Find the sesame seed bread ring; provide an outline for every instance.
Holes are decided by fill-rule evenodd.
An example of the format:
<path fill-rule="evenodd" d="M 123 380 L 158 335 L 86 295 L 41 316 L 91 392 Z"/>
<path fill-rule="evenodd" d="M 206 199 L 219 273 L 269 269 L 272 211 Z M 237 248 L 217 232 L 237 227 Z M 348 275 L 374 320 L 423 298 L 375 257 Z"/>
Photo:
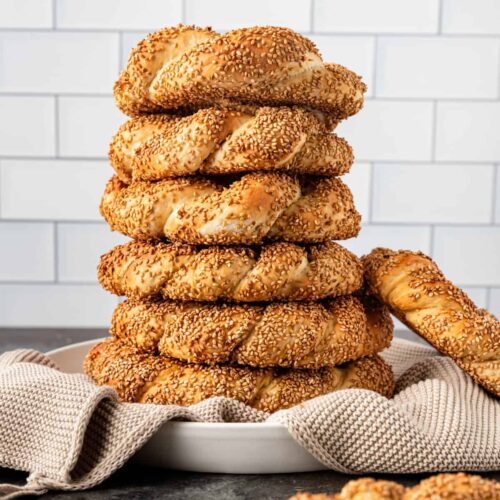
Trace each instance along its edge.
<path fill-rule="evenodd" d="M 496 500 L 500 499 L 500 484 L 498 481 L 486 479 L 480 476 L 462 473 L 445 473 L 435 475 L 423 480 L 417 485 L 407 490 L 402 500 L 432 500 L 437 499 L 462 500 L 471 499 L 492 500 Z"/>
<path fill-rule="evenodd" d="M 380 298 L 402 322 L 433 345 L 438 350 L 451 358 L 478 383 L 494 394 L 500 397 L 500 323 L 494 316 L 483 309 L 478 308 L 463 291 L 448 280 L 431 258 L 419 252 L 403 251 L 394 251 L 382 248 L 377 248 L 363 258 L 366 278 L 370 291 Z"/>
<path fill-rule="evenodd" d="M 256 248 L 242 247 L 198 247 L 174 243 L 132 241 L 116 247 L 101 257 L 97 275 L 103 288 L 115 294 L 135 298 L 145 298 L 159 296 L 174 300 L 191 301 L 213 301 L 222 299 L 233 301 L 248 302 L 282 300 L 314 300 L 353 293 L 361 288 L 363 279 L 362 267 L 358 258 L 346 249 L 334 242 L 304 247 L 288 243 L 275 243 Z"/>
<path fill-rule="evenodd" d="M 151 99 L 149 88 L 155 77 L 165 64 L 181 56 L 195 46 L 208 40 L 220 36 L 209 28 L 201 28 L 193 26 L 180 26 L 165 28 L 147 36 L 130 52 L 126 68 L 121 73 L 114 85 L 114 95 L 118 108 L 126 114 L 132 116 L 148 113 L 156 113 L 161 111 L 162 107 L 154 103 Z"/>
<path fill-rule="evenodd" d="M 354 114 L 363 106 L 363 95 L 367 87 L 356 74 L 338 64 L 325 64 L 312 41 L 287 28 L 277 27 L 256 27 L 239 29 L 220 35 L 210 30 L 189 26 L 178 26 L 161 30 L 148 36 L 132 50 L 127 64 L 114 86 L 115 99 L 119 108 L 129 116 L 175 109 L 208 107 L 216 103 L 249 103 L 263 105 L 299 105 L 321 110 L 340 120 Z"/>
<path fill-rule="evenodd" d="M 336 494 L 331 494 L 320 493 L 314 494 L 306 492 L 300 492 L 288 499 L 289 500 L 383 500 L 403 500 L 405 491 L 405 487 L 395 482 L 386 480 L 377 480 L 368 477 L 349 481 L 344 486 L 340 492 Z"/>
<path fill-rule="evenodd" d="M 109 154 L 110 161 L 119 178 L 126 183 L 136 180 L 157 181 L 165 178 L 196 174 L 218 174 L 277 170 L 335 176 L 348 172 L 353 161 L 352 149 L 345 140 L 331 133 L 320 113 L 314 113 L 298 108 L 247 107 L 238 109 L 220 108 L 206 108 L 188 116 L 168 115 L 148 115 L 131 119 L 121 126 L 111 143 Z"/>
<path fill-rule="evenodd" d="M 393 324 L 387 309 L 374 301 L 367 301 L 363 304 L 357 297 L 345 296 L 326 302 L 293 302 L 256 305 L 206 304 L 147 300 L 139 301 L 131 300 L 120 303 L 114 311 L 110 332 L 113 336 L 142 351 L 162 354 L 188 362 L 209 364 L 224 363 L 262 367 L 315 368 L 338 365 L 351 360 L 374 354 L 389 346 L 392 338 Z"/>
<path fill-rule="evenodd" d="M 245 175 L 238 180 L 226 185 L 197 177 L 168 179 L 154 183 L 138 181 L 126 186 L 115 176 L 108 182 L 100 206 L 101 213 L 112 228 L 135 239 L 167 238 L 171 240 L 191 244 L 253 244 L 268 240 L 314 243 L 334 239 L 346 239 L 357 235 L 360 228 L 360 216 L 355 208 L 350 190 L 339 178 L 327 177 L 320 178 L 309 177 L 299 181 L 296 177 L 285 174 L 271 173 L 255 173 Z"/>
<path fill-rule="evenodd" d="M 231 398 L 263 411 L 272 412 L 293 406 L 315 397 L 334 391 L 351 388 L 361 388 L 375 391 L 387 397 L 392 396 L 394 385 L 392 369 L 378 355 L 368 357 L 349 363 L 342 367 L 328 367 L 316 370 L 287 370 L 261 369 L 223 365 L 210 366 L 195 364 L 186 364 L 167 357 L 141 353 L 115 340 L 106 340 L 93 347 L 87 355 L 84 364 L 85 371 L 96 383 L 113 387 L 123 401 L 188 406 L 215 396 Z"/>
<path fill-rule="evenodd" d="M 500 483 L 494 480 L 485 479 L 480 476 L 461 473 L 444 473 L 435 475 L 423 480 L 414 487 L 408 488 L 392 481 L 382 480 L 376 480 L 372 478 L 365 478 L 349 481 L 338 494 L 313 494 L 302 492 L 293 496 L 288 500 L 358 500 L 362 499 L 379 500 L 478 500 L 500 500 Z"/>

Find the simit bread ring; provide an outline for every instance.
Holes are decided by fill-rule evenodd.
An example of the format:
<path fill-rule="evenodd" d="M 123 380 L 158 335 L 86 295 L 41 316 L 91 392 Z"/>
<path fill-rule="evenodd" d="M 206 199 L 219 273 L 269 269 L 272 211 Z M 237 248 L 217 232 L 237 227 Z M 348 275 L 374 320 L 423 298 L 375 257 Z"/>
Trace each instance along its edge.
<path fill-rule="evenodd" d="M 87 355 L 84 365 L 85 372 L 99 384 L 112 386 L 123 401 L 188 406 L 214 396 L 220 396 L 235 399 L 262 411 L 273 412 L 293 406 L 307 400 L 333 391 L 351 388 L 361 388 L 375 391 L 387 397 L 392 395 L 394 388 L 393 374 L 389 365 L 376 355 L 351 362 L 342 367 L 328 367 L 316 370 L 287 370 L 261 369 L 223 365 L 209 366 L 183 363 L 166 357 L 140 353 L 115 340 L 106 340 L 94 346 Z"/>
<path fill-rule="evenodd" d="M 264 105 L 299 105 L 321 110 L 340 120 L 354 114 L 363 106 L 363 94 L 367 88 L 358 75 L 339 65 L 324 63 L 317 49 L 311 41 L 288 28 L 274 27 L 256 27 L 239 29 L 220 35 L 208 28 L 199 28 L 192 26 L 178 26 L 163 29 L 146 37 L 132 50 L 126 67 L 115 84 L 114 93 L 118 107 L 125 113 L 131 116 L 181 108 L 197 108 L 210 106 L 216 103 L 250 103 Z"/>
<path fill-rule="evenodd" d="M 348 187 L 338 178 L 329 177 L 325 178 L 307 177 L 299 181 L 296 177 L 285 174 L 269 173 L 256 173 L 246 175 L 226 186 L 201 178 L 167 179 L 156 183 L 140 182 L 125 185 L 115 176 L 108 183 L 100 205 L 101 212 L 111 228 L 136 239 L 165 238 L 191 244 L 248 244 L 261 243 L 264 239 L 314 243 L 332 239 L 346 239 L 357 235 L 360 228 L 360 216 L 354 206 L 352 195 Z"/>
<path fill-rule="evenodd" d="M 478 383 L 494 394 L 500 397 L 500 323 L 494 316 L 483 309 L 479 309 L 462 290 L 446 279 L 433 260 L 420 252 L 402 251 L 394 251 L 382 248 L 377 248 L 363 258 L 367 283 L 370 291 L 386 304 L 396 316 L 410 328 L 423 337 L 437 349 L 451 358 Z"/>
<path fill-rule="evenodd" d="M 353 293 L 361 288 L 363 276 L 360 260 L 345 248 L 333 242 L 304 247 L 288 243 L 275 243 L 256 248 L 242 247 L 198 247 L 173 243 L 132 241 L 116 247 L 101 257 L 98 272 L 99 281 L 106 290 L 116 294 L 136 298 L 160 296 L 175 300 L 214 301 L 220 299 L 245 302 L 284 300 L 313 300 Z"/>
<path fill-rule="evenodd" d="M 347 173 L 353 161 L 352 149 L 346 141 L 331 133 L 320 114 L 297 108 L 247 107 L 238 109 L 220 108 L 207 108 L 187 116 L 165 115 L 148 115 L 132 119 L 121 126 L 111 143 L 109 155 L 110 161 L 119 178 L 126 183 L 136 180 L 154 181 L 172 177 L 196 174 L 217 174 L 277 170 L 334 176 Z"/>
<path fill-rule="evenodd" d="M 462 473 L 444 473 L 435 475 L 423 480 L 414 487 L 407 488 L 393 481 L 377 480 L 370 478 L 365 478 L 349 481 L 338 494 L 321 494 L 299 493 L 288 500 L 359 500 L 363 499 L 376 500 L 494 500 L 500 499 L 500 485 L 497 481 L 485 479 L 479 476 Z"/>
<path fill-rule="evenodd" d="M 277 366 L 299 368 L 316 368 L 341 364 L 348 361 L 379 352 L 390 344 L 392 338 L 393 324 L 387 309 L 372 299 L 365 302 L 364 307 L 360 299 L 350 296 L 345 296 L 325 303 L 310 302 L 302 303 L 272 303 L 264 306 L 248 305 L 182 303 L 150 300 L 140 301 L 131 300 L 120 303 L 116 308 L 112 318 L 111 333 L 114 337 L 134 346 L 141 351 L 156 352 L 188 362 L 203 363 L 228 363 L 261 367 Z"/>

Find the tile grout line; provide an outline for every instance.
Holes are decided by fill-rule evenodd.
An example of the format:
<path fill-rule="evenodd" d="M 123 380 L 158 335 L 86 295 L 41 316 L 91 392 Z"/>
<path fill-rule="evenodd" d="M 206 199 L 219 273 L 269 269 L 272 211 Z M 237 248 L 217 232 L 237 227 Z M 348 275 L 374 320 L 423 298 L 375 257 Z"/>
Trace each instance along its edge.
<path fill-rule="evenodd" d="M 53 251 L 54 259 L 54 283 L 58 283 L 59 281 L 58 263 L 59 261 L 58 238 L 58 221 L 54 221 L 53 225 L 54 253 Z"/>
<path fill-rule="evenodd" d="M 497 77 L 498 79 L 497 92 L 497 97 L 500 101 L 500 36 L 497 41 L 499 51 L 498 49 L 498 73 Z"/>
<path fill-rule="evenodd" d="M 437 38 L 448 38 L 452 39 L 459 38 L 471 38 L 476 39 L 481 38 L 498 39 L 498 33 L 442 33 L 425 31 L 415 32 L 392 32 L 370 31 L 355 31 L 351 32 L 343 31 L 313 31 L 295 30 L 299 33 L 305 36 L 313 35 L 322 36 L 335 36 L 358 37 L 372 36 L 377 35 L 391 37 Z M 58 27 L 49 28 L 35 27 L 15 27 L 17 28 L 1 27 L 0 34 L 5 33 L 23 33 L 28 34 L 32 32 L 41 33 L 79 33 L 116 34 L 120 28 L 80 28 L 74 27 L 70 28 Z M 156 30 L 159 27 L 155 26 L 145 27 L 139 28 L 126 28 L 125 32 L 139 34 Z"/>
<path fill-rule="evenodd" d="M 76 286 L 80 287 L 85 286 L 90 286 L 94 287 L 100 283 L 97 279 L 94 281 L 87 281 L 67 280 L 63 281 L 45 280 L 0 280 L 0 286 L 64 286 L 68 285 L 71 286 Z"/>
<path fill-rule="evenodd" d="M 60 140 L 59 135 L 60 131 L 59 122 L 59 97 L 57 94 L 54 98 L 54 119 L 55 139 L 54 137 L 55 142 L 54 147 L 55 145 L 55 159 L 59 159 L 60 155 Z"/>
<path fill-rule="evenodd" d="M 315 27 L 314 29 L 315 5 L 315 0 L 309 0 L 311 1 L 310 6 L 310 24 L 309 22 L 310 28 L 310 32 L 313 33 L 314 33 Z"/>
<path fill-rule="evenodd" d="M 371 97 L 366 100 L 376 99 L 377 91 L 376 93 L 377 87 L 377 77 L 378 71 L 377 73 L 378 60 L 379 40 L 379 36 L 375 35 L 373 38 L 373 50 L 372 73 L 372 90 Z"/>
<path fill-rule="evenodd" d="M 433 99 L 432 108 L 432 128 L 431 130 L 432 134 L 431 141 L 431 163 L 436 163 L 437 139 L 437 113 L 438 101 Z"/>
<path fill-rule="evenodd" d="M 186 24 L 187 15 L 187 11 L 186 0 L 181 0 L 181 22 L 184 24 Z"/>
<path fill-rule="evenodd" d="M 368 222 L 373 223 L 374 209 L 375 175 L 375 162 L 370 163 L 369 180 L 369 193 L 368 216 Z"/>
<path fill-rule="evenodd" d="M 438 7 L 438 27 L 437 34 L 441 36 L 442 35 L 443 25 L 442 27 L 443 21 L 443 0 L 439 0 Z"/>
<path fill-rule="evenodd" d="M 118 67 L 120 72 L 122 68 L 122 63 L 124 59 L 123 56 L 123 31 L 119 31 L 118 34 Z"/>
<path fill-rule="evenodd" d="M 435 226 L 436 225 L 432 224 L 430 226 L 431 231 L 430 232 L 430 237 L 429 246 L 430 254 L 431 258 L 434 258 L 435 242 Z"/>
<path fill-rule="evenodd" d="M 57 0 L 51 0 L 52 8 L 52 30 L 57 31 Z"/>
<path fill-rule="evenodd" d="M 497 195 L 500 196 L 500 190 L 497 194 L 497 187 L 499 184 L 499 172 L 500 164 L 497 164 L 492 167 L 494 168 L 493 173 L 493 179 L 492 183 L 493 187 L 492 203 L 491 224 L 495 225 L 496 221 L 497 199 Z"/>

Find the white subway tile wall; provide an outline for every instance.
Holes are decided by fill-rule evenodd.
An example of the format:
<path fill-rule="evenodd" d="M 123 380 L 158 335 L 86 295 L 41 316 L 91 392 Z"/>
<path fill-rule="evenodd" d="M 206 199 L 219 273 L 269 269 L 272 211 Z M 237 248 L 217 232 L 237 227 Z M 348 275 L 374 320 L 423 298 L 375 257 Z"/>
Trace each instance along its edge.
<path fill-rule="evenodd" d="M 155 30 L 158 26 L 158 20 L 161 19 L 163 24 L 177 24 L 182 15 L 182 0 L 141 0 L 139 6 L 137 0 L 84 0 L 56 0 L 56 23 L 58 28 L 77 29 L 102 29 L 119 30 L 136 29 Z"/>
<path fill-rule="evenodd" d="M 109 33 L 55 31 L 9 31 L 0 33 L 1 60 L 2 64 L 0 76 L 0 92 L 58 93 L 62 94 L 75 93 L 108 93 L 116 77 L 118 69 L 119 33 Z"/>
<path fill-rule="evenodd" d="M 463 286 L 477 304 L 500 315 L 500 5 L 498 0 L 289 0 L 238 2 L 230 0 L 143 0 L 138 8 L 134 0 L 0 0 L 0 327 L 106 327 L 117 298 L 100 289 L 95 279 L 98 256 L 127 239 L 109 230 L 97 211 L 104 185 L 112 172 L 106 162 L 109 140 L 125 117 L 113 105 L 112 86 L 132 47 L 151 30 L 181 22 L 208 25 L 221 31 L 252 24 L 289 26 L 312 38 L 327 60 L 346 65 L 361 74 L 368 86 L 365 110 L 338 126 L 338 133 L 350 140 L 357 160 L 351 173 L 345 176 L 364 220 L 361 236 L 343 243 L 360 256 L 377 246 L 420 250 L 432 255 L 451 279 Z"/>
<path fill-rule="evenodd" d="M 57 232 L 58 278 L 60 282 L 69 283 L 83 282 L 88 283 L 96 283 L 96 270 L 99 257 L 115 246 L 126 242 L 127 238 L 119 233 L 111 231 L 109 227 L 103 222 L 96 223 L 58 223 Z"/>
<path fill-rule="evenodd" d="M 253 0 L 244 2 L 231 0 L 185 0 L 185 19 L 187 23 L 212 27 L 217 30 L 227 30 L 261 24 L 285 26 L 298 31 L 309 31 L 311 26 L 311 5 L 313 0 L 292 1 L 288 0 Z"/>
<path fill-rule="evenodd" d="M 20 220 L 25 219 L 48 220 L 101 220 L 98 208 L 104 185 L 111 172 L 105 161 L 55 160 L 6 160 L 0 162 L 0 183 L 2 194 L 0 198 L 0 212 L 3 218 Z"/>
<path fill-rule="evenodd" d="M 58 132 L 59 156 L 64 157 L 86 157 L 102 158 L 103 152 L 107 151 L 111 139 L 119 126 L 127 118 L 117 108 L 112 97 L 105 96 L 93 97 L 79 97 L 61 96 L 58 101 Z"/>
<path fill-rule="evenodd" d="M 500 100 L 495 101 L 488 101 L 474 102 L 469 100 L 442 102 L 437 103 L 436 129 L 435 134 L 436 161 L 451 161 L 500 162 L 500 142 L 499 138 L 500 124 Z"/>
<path fill-rule="evenodd" d="M 433 102 L 427 101 L 379 100 L 372 98 L 366 101 L 364 109 L 353 117 L 341 123 L 338 127 L 338 132 L 349 140 L 354 150 L 357 159 L 364 161 L 371 160 L 383 161 L 387 160 L 402 161 L 427 161 L 432 159 L 433 133 L 432 127 L 433 121 Z"/>
<path fill-rule="evenodd" d="M 8 96 L 0 94 L 0 158 L 12 156 L 27 157 L 54 157 L 56 153 L 56 138 L 55 97 L 21 96 Z"/>
<path fill-rule="evenodd" d="M 489 223 L 491 219 L 491 208 L 493 203 L 494 165 L 440 164 L 397 163 L 399 164 L 375 164 L 373 180 L 373 203 L 372 221 L 384 223 L 402 223 L 406 222 L 417 223 Z"/>
<path fill-rule="evenodd" d="M 0 28 L 51 28 L 53 25 L 53 17 L 52 0 L 0 0 Z"/>

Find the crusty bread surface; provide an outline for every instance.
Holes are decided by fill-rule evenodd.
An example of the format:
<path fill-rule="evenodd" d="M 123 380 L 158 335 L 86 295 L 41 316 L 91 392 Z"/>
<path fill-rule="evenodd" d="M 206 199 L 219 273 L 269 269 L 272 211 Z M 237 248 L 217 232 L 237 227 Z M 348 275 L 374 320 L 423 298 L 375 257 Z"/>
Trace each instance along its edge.
<path fill-rule="evenodd" d="M 500 321 L 486 310 L 478 308 L 464 292 L 447 279 L 432 259 L 422 253 L 403 250 L 395 251 L 378 247 L 362 259 L 369 292 L 374 294 L 389 307 L 395 316 L 424 338 L 442 353 L 450 357 L 478 383 L 495 395 L 500 396 Z"/>
<path fill-rule="evenodd" d="M 221 246 L 202 247 L 157 241 L 133 241 L 117 246 L 101 257 L 98 269 L 98 279 L 105 289 L 115 294 L 134 298 L 163 297 L 168 299 L 186 301 L 209 301 L 222 300 L 244 302 L 283 300 L 314 300 L 350 294 L 360 289 L 363 282 L 362 265 L 356 256 L 335 242 L 304 246 L 288 243 L 272 243 L 261 247 Z"/>
<path fill-rule="evenodd" d="M 390 345 L 393 331 L 393 324 L 387 309 L 375 300 L 367 298 L 363 301 L 353 296 L 346 296 L 325 302 L 283 303 L 273 303 L 265 305 L 244 305 L 185 303 L 158 300 L 124 301 L 117 306 L 112 318 L 111 333 L 114 337 L 142 351 L 162 354 L 188 362 L 209 364 L 226 363 L 259 367 L 314 368 L 338 365 L 348 361 L 377 353 Z"/>
<path fill-rule="evenodd" d="M 307 177 L 299 179 L 288 174 L 270 173 L 252 173 L 226 184 L 219 183 L 200 177 L 169 179 L 153 183 L 138 181 L 126 186 L 115 176 L 108 182 L 100 206 L 101 212 L 111 228 L 135 239 L 167 238 L 171 240 L 191 244 L 250 244 L 261 243 L 266 240 L 313 243 L 334 239 L 346 239 L 357 235 L 360 229 L 360 216 L 355 208 L 351 190 L 337 177 Z"/>
<path fill-rule="evenodd" d="M 332 133 L 324 116 L 301 108 L 245 107 L 234 108 L 212 108 L 202 109 L 190 115 L 169 115 L 165 114 L 147 115 L 131 119 L 121 126 L 110 144 L 109 156 L 111 164 L 122 181 L 128 183 L 134 180 L 154 181 L 174 177 L 198 174 L 226 174 L 256 171 L 284 171 L 334 176 L 348 172 L 353 161 L 352 149 L 345 140 Z"/>
<path fill-rule="evenodd" d="M 334 391 L 351 388 L 362 388 L 375 391 L 387 397 L 392 395 L 394 387 L 393 373 L 389 365 L 377 355 L 356 360 L 341 367 L 328 367 L 316 370 L 287 370 L 263 369 L 225 365 L 186 364 L 166 357 L 142 353 L 115 340 L 105 340 L 92 348 L 86 357 L 84 365 L 85 372 L 99 384 L 113 387 L 123 401 L 188 406 L 214 396 L 222 396 L 238 400 L 259 410 L 273 412 L 299 404 L 309 399 Z"/>
<path fill-rule="evenodd" d="M 474 475 L 462 473 L 443 473 L 435 475 L 423 480 L 414 487 L 408 488 L 392 481 L 363 478 L 349 481 L 338 494 L 314 494 L 303 492 L 298 493 L 288 500 L 496 500 L 500 499 L 500 483 Z"/>
<path fill-rule="evenodd" d="M 115 83 L 114 94 L 118 107 L 125 113 L 131 116 L 168 110 L 207 107 L 215 104 L 246 103 L 265 105 L 297 105 L 321 110 L 341 120 L 361 110 L 366 87 L 358 75 L 340 65 L 324 63 L 317 49 L 311 41 L 288 28 L 267 26 L 237 29 L 221 35 L 208 28 L 200 28 L 193 26 L 178 26 L 160 30 L 147 36 L 132 50 L 126 66 Z"/>

